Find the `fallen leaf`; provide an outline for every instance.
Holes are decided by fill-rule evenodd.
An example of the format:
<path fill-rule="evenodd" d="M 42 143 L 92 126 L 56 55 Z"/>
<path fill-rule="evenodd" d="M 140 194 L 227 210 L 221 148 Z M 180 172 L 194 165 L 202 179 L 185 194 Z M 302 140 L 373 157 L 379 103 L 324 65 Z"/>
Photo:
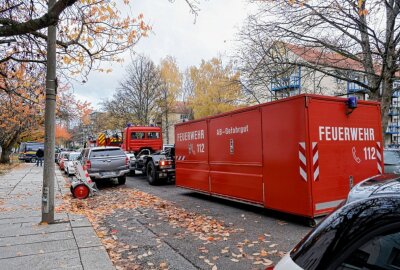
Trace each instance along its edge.
<path fill-rule="evenodd" d="M 272 261 L 267 259 L 263 259 L 264 263 L 263 261 L 263 265 L 268 266 L 272 265 L 274 263 Z"/>

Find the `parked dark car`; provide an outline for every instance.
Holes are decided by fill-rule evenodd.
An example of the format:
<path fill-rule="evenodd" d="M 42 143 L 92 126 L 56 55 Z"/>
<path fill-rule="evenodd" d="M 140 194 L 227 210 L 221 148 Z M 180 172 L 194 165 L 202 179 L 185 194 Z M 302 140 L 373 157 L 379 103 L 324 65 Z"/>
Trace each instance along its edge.
<path fill-rule="evenodd" d="M 366 179 L 352 188 L 347 199 L 340 208 L 327 217 L 313 230 L 274 267 L 266 268 L 275 270 L 318 269 L 338 269 L 342 270 L 353 269 L 400 269 L 400 175 L 392 174 L 385 174 Z"/>
<path fill-rule="evenodd" d="M 142 172 L 142 174 L 146 175 L 146 165 L 145 161 L 147 157 L 151 155 L 153 153 L 148 149 L 142 149 L 136 156 L 136 158 L 134 162 L 134 169 L 133 171 L 137 170 Z"/>
<path fill-rule="evenodd" d="M 400 174 L 400 150 L 398 149 L 385 149 L 384 152 L 384 172 L 387 173 L 393 173 Z"/>
<path fill-rule="evenodd" d="M 319 269 L 323 270 L 336 269 L 344 270 L 351 269 L 400 269 L 400 196 L 381 195 L 355 201 L 344 205 L 326 218 L 313 230 L 291 251 L 274 267 L 266 269 L 284 270 L 288 269 L 292 270 L 301 269 L 314 270 Z"/>
<path fill-rule="evenodd" d="M 375 196 L 388 195 L 394 195 L 392 196 L 400 195 L 400 175 L 394 174 L 384 174 L 382 175 L 374 176 L 359 183 L 353 187 L 349 193 L 346 203 L 350 203 L 354 201 L 371 197 Z"/>
<path fill-rule="evenodd" d="M 83 149 L 81 154 L 82 158 L 81 163 L 86 166 L 89 176 L 94 180 L 105 180 L 113 178 L 117 178 L 119 184 L 125 184 L 126 180 L 126 176 L 129 172 L 129 159 L 120 147 L 94 147 L 92 148 L 87 148 Z"/>

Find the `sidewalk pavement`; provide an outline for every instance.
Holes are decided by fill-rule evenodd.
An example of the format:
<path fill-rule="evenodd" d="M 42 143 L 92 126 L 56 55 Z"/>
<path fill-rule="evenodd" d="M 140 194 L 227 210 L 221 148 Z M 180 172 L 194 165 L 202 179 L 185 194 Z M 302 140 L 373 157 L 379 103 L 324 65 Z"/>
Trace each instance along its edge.
<path fill-rule="evenodd" d="M 55 213 L 56 224 L 38 225 L 41 220 L 41 201 L 43 174 L 43 167 L 37 167 L 33 164 L 24 163 L 8 173 L 0 176 L 0 269 L 36 269 L 40 270 L 51 269 L 82 269 L 86 270 L 99 269 L 105 270 L 115 269 L 107 253 L 86 217 L 64 213 Z M 60 170 L 56 167 L 55 200 L 57 205 L 63 204 L 62 195 L 71 192 L 65 186 L 65 181 Z"/>

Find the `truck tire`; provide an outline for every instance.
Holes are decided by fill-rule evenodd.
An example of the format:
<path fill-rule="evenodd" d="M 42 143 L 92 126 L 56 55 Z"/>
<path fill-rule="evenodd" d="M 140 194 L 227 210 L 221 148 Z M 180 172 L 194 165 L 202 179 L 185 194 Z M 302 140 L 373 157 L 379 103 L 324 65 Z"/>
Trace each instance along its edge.
<path fill-rule="evenodd" d="M 147 179 L 150 185 L 154 185 L 158 184 L 159 180 L 158 175 L 156 171 L 156 168 L 153 162 L 154 161 L 150 161 L 147 165 L 147 170 L 146 168 L 147 175 Z"/>
<path fill-rule="evenodd" d="M 118 177 L 118 184 L 120 185 L 124 185 L 126 182 L 126 175 Z"/>
<path fill-rule="evenodd" d="M 36 158 L 34 157 L 30 159 L 30 163 L 36 163 Z"/>

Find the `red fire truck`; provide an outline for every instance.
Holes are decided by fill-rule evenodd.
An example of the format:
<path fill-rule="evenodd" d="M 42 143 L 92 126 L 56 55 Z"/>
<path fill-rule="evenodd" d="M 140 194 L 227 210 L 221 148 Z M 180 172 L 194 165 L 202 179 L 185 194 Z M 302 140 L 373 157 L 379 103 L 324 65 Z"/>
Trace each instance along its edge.
<path fill-rule="evenodd" d="M 162 135 L 162 131 L 160 127 L 152 126 L 133 126 L 129 125 L 129 126 L 125 128 L 123 132 L 118 130 L 110 131 L 110 130 L 101 132 L 95 141 L 89 141 L 89 145 L 93 145 L 94 142 L 96 146 L 119 146 L 125 151 L 129 152 L 136 153 L 143 149 L 148 149 L 152 152 L 154 152 L 162 149 L 163 144 Z"/>
<path fill-rule="evenodd" d="M 162 133 L 161 127 L 151 126 L 129 126 L 124 129 L 123 136 L 123 141 L 121 146 L 124 151 L 136 153 L 143 149 L 148 149 L 154 152 L 162 149 L 163 144 Z"/>
<path fill-rule="evenodd" d="M 383 164 L 382 155 L 382 135 L 380 106 L 378 102 L 358 101 L 351 99 L 312 95 L 299 95 L 285 99 L 246 108 L 198 120 L 177 124 L 175 128 L 176 162 L 176 185 L 215 196 L 220 196 L 262 206 L 271 209 L 311 218 L 329 213 L 345 199 L 351 187 L 363 179 L 382 173 Z"/>

